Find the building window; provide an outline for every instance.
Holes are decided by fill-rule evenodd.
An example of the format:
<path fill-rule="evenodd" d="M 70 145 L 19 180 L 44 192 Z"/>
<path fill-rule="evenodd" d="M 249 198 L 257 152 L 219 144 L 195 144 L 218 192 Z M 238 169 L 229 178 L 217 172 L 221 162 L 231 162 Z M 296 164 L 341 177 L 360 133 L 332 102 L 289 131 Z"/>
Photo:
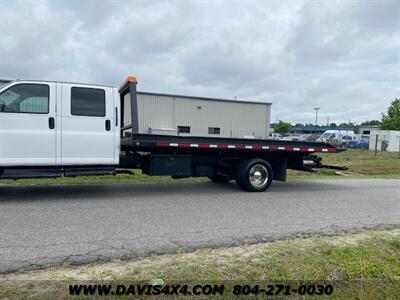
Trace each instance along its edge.
<path fill-rule="evenodd" d="M 220 128 L 216 127 L 209 127 L 208 130 L 208 134 L 220 134 Z"/>
<path fill-rule="evenodd" d="M 71 114 L 78 116 L 84 116 L 103 117 L 106 115 L 105 102 L 105 91 L 101 89 L 84 88 L 78 87 L 73 87 L 71 90 Z"/>
<path fill-rule="evenodd" d="M 363 134 L 368 135 L 370 134 L 370 130 L 365 130 L 364 129 Z"/>
<path fill-rule="evenodd" d="M 0 112 L 23 113 L 45 114 L 49 113 L 49 89 L 48 85 L 32 84 L 18 84 L 11 87 L 2 93 L 0 95 Z"/>
<path fill-rule="evenodd" d="M 190 126 L 178 126 L 178 134 L 181 133 L 190 133 Z"/>

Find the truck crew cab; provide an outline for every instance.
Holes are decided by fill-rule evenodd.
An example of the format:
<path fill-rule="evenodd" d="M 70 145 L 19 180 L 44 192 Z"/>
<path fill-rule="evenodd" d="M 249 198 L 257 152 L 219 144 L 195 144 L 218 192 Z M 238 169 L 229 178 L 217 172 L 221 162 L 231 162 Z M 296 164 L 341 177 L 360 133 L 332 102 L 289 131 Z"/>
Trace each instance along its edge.
<path fill-rule="evenodd" d="M 204 137 L 194 137 L 142 134 L 138 132 L 138 117 L 136 86 L 136 78 L 130 76 L 118 89 L 112 86 L 80 84 L 60 82 L 17 80 L 0 87 L 0 179 L 94 175 L 114 175 L 124 169 L 140 169 L 148 175 L 166 175 L 178 178 L 193 176 L 208 176 L 213 182 L 223 183 L 233 179 L 245 190 L 254 192 L 267 190 L 273 179 L 285 181 L 287 168 L 307 171 L 311 171 L 311 167 L 322 167 L 321 160 L 309 154 L 316 152 L 337 152 L 342 150 L 328 144 L 301 142 Z M 306 165 L 303 161 L 312 161 L 311 165 Z"/>

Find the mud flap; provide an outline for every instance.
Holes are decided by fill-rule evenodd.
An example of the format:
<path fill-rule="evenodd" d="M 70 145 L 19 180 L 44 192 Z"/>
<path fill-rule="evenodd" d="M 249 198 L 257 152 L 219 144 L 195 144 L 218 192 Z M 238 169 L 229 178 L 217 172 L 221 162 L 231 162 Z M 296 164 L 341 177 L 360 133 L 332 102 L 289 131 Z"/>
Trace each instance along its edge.
<path fill-rule="evenodd" d="M 273 179 L 279 181 L 286 181 L 287 171 L 287 157 L 278 157 L 280 158 L 275 158 L 272 160 L 268 161 L 270 164 L 273 170 Z"/>

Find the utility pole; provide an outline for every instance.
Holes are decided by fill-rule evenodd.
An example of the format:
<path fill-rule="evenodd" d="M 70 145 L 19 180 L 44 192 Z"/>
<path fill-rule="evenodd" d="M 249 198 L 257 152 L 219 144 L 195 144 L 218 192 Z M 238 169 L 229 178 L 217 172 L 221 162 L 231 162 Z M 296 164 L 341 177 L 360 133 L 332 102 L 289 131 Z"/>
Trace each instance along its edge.
<path fill-rule="evenodd" d="M 320 108 L 316 107 L 317 108 L 314 108 L 316 114 L 315 125 L 315 134 L 317 132 L 318 118 L 318 112 Z"/>

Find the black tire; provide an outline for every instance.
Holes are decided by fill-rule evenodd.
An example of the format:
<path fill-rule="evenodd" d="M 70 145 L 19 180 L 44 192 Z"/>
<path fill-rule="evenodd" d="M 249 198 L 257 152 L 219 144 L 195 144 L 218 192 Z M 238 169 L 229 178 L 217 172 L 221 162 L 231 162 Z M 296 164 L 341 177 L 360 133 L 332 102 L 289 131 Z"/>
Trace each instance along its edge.
<path fill-rule="evenodd" d="M 266 161 L 262 159 L 249 159 L 240 163 L 236 173 L 236 183 L 243 189 L 250 192 L 262 192 L 268 189 L 272 182 L 273 178 L 273 171 L 271 165 Z"/>
<path fill-rule="evenodd" d="M 220 175 L 213 175 L 208 177 L 211 181 L 215 183 L 222 184 L 227 183 L 233 179 L 231 178 L 226 176 Z"/>

